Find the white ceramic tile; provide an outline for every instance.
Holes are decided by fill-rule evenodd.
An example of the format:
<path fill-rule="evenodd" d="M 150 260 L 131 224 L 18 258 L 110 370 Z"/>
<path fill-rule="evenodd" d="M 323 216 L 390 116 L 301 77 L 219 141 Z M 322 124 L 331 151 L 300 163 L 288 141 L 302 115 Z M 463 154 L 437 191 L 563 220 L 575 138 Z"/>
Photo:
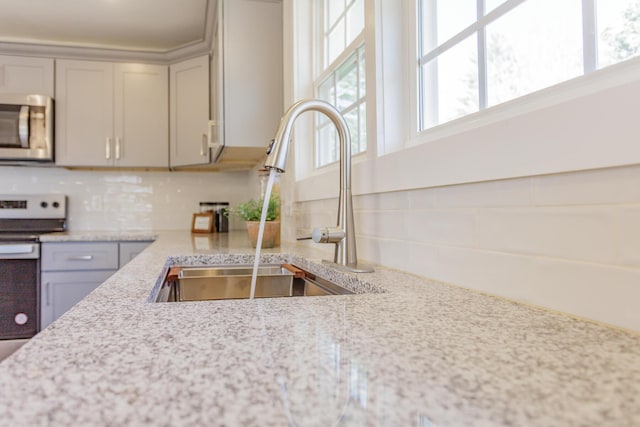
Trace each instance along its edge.
<path fill-rule="evenodd" d="M 569 173 L 544 176 L 534 178 L 534 200 L 537 205 L 580 205 L 603 204 L 625 203 L 640 202 L 640 166 L 630 166 Z"/>
<path fill-rule="evenodd" d="M 486 207 L 509 206 L 524 206 L 531 205 L 532 201 L 532 183 L 531 178 L 521 178 L 519 179 L 513 179 L 465 184 L 441 187 L 436 188 L 437 207 L 441 208 L 452 207 Z"/>
<path fill-rule="evenodd" d="M 531 300 L 535 304 L 584 317 L 640 331 L 640 311 L 637 306 L 640 299 L 640 270 L 582 263 L 566 262 L 549 259 L 538 259 L 536 265 L 536 276 Z"/>
<path fill-rule="evenodd" d="M 502 209 L 481 209 L 478 214 L 478 223 L 479 247 L 508 253 L 537 255 L 610 264 L 615 263 L 617 258 L 617 240 L 615 211 L 611 208 L 590 206 L 591 207 L 550 207 Z"/>
<path fill-rule="evenodd" d="M 354 210 L 380 211 L 391 210 L 405 210 L 409 209 L 409 192 L 405 191 L 400 192 L 382 193 L 357 196 L 353 197 Z"/>
<path fill-rule="evenodd" d="M 476 245 L 477 238 L 476 227 L 477 217 L 475 209 L 459 209 L 455 210 L 437 210 L 415 211 L 406 214 L 408 238 L 408 240 L 421 242 L 431 244 L 472 247 Z"/>
<path fill-rule="evenodd" d="M 617 264 L 625 266 L 640 268 L 640 205 L 621 205 L 616 208 L 619 224 L 618 230 L 619 242 L 619 248 L 618 252 L 619 258 Z"/>
<path fill-rule="evenodd" d="M 500 253 L 449 247 L 440 247 L 438 253 L 436 279 L 472 289 L 520 301 L 529 301 L 535 265 L 530 257 L 518 256 Z"/>
<path fill-rule="evenodd" d="M 363 259 L 391 268 L 400 270 L 427 277 L 432 277 L 436 269 L 437 248 L 434 246 L 388 239 L 382 239 L 378 241 L 379 249 L 379 259 L 370 259 L 365 250 Z"/>
<path fill-rule="evenodd" d="M 354 217 L 355 227 L 358 234 L 398 240 L 411 240 L 408 234 L 415 231 L 408 228 L 408 224 L 405 218 L 405 213 L 398 211 L 374 211 L 372 212 L 355 212 Z"/>

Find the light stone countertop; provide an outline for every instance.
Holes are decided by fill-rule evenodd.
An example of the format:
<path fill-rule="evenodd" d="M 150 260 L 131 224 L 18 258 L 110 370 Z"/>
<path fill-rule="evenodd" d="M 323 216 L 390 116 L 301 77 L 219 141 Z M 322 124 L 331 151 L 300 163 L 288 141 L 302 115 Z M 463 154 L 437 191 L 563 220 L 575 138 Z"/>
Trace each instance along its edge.
<path fill-rule="evenodd" d="M 158 277 L 172 263 L 208 264 L 252 260 L 244 233 L 193 237 L 187 232 L 157 232 L 157 241 L 72 309 L 0 364 L 0 426 L 419 426 L 640 426 L 640 335 L 382 268 L 371 274 L 345 274 L 328 269 L 312 251 L 287 247 L 266 251 L 266 261 L 289 260 L 318 274 L 327 274 L 363 295 L 172 303 L 147 303 Z M 108 234 L 81 234 L 47 236 L 46 241 L 105 240 Z M 125 232 L 112 240 L 130 240 Z"/>

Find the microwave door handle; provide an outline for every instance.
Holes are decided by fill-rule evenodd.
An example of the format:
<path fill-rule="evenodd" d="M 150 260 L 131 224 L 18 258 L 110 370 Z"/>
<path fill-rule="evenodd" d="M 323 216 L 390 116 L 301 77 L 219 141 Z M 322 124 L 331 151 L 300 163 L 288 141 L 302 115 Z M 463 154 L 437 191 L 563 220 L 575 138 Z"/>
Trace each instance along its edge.
<path fill-rule="evenodd" d="M 21 106 L 19 116 L 18 130 L 20 143 L 22 148 L 29 148 L 29 116 L 30 110 L 29 106 Z"/>

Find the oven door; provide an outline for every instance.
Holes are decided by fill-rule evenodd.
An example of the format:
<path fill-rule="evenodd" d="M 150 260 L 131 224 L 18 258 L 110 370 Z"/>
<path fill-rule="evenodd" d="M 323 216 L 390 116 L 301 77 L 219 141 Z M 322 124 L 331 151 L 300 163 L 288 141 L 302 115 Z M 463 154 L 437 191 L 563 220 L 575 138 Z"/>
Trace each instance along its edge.
<path fill-rule="evenodd" d="M 0 340 L 29 338 L 35 335 L 39 329 L 39 243 L 11 243 L 1 242 L 0 247 L 0 296 Z"/>
<path fill-rule="evenodd" d="M 29 148 L 29 107 L 22 105 L 6 105 L 0 105 L 0 146 L 6 148 Z"/>

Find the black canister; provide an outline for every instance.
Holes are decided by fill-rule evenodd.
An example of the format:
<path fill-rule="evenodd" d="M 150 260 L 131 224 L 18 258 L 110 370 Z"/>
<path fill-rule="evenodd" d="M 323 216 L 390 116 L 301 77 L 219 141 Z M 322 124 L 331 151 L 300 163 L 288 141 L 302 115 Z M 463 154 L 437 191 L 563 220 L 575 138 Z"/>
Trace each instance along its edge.
<path fill-rule="evenodd" d="M 228 219 L 225 213 L 229 208 L 229 202 L 200 202 L 200 212 L 212 212 L 214 217 L 214 223 L 216 231 L 221 233 L 228 232 Z"/>

